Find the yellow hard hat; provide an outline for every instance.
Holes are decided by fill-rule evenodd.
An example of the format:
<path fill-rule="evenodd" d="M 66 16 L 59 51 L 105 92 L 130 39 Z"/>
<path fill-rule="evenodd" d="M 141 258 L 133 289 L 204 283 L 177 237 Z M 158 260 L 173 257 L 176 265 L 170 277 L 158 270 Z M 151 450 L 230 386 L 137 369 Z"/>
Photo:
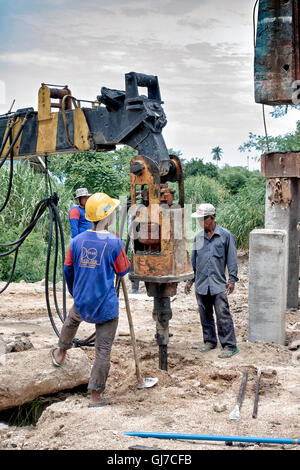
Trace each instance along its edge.
<path fill-rule="evenodd" d="M 119 206 L 120 202 L 119 200 L 111 198 L 111 197 L 104 193 L 95 193 L 89 197 L 86 203 L 85 210 L 86 214 L 85 216 L 88 221 L 95 222 L 99 221 L 107 217 L 114 212 L 115 209 Z"/>

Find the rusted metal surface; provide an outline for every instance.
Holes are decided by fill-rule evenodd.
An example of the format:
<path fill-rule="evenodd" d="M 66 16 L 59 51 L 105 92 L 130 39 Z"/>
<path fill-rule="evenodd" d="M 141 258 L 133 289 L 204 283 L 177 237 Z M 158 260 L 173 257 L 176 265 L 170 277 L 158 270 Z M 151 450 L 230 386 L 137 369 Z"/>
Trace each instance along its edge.
<path fill-rule="evenodd" d="M 263 177 L 270 178 L 281 178 L 286 177 L 293 178 L 300 178 L 300 152 L 294 152 L 276 152 L 266 153 L 262 155 L 261 160 L 261 173 Z"/>
<path fill-rule="evenodd" d="M 259 5 L 257 30 L 255 54 L 255 102 L 269 105 L 292 104 L 295 97 L 295 81 L 300 80 L 299 39 L 299 24 L 300 0 L 260 0 Z"/>
<path fill-rule="evenodd" d="M 294 30 L 295 52 L 295 62 L 296 74 L 298 81 L 300 78 L 300 0 L 294 0 L 294 24 L 295 22 Z"/>
<path fill-rule="evenodd" d="M 164 202 L 170 206 L 172 205 L 174 198 L 174 196 L 175 190 L 168 188 L 168 185 L 166 184 L 162 184 L 161 187 L 161 202 L 164 203 Z"/>
<path fill-rule="evenodd" d="M 172 297 L 176 295 L 177 291 L 177 283 L 171 282 L 167 283 L 163 283 L 145 282 L 145 285 L 147 290 L 147 294 L 151 297 Z"/>
<path fill-rule="evenodd" d="M 292 196 L 289 179 L 285 178 L 270 178 L 267 183 L 271 189 L 271 193 L 268 197 L 272 204 L 275 204 L 287 206 L 291 204 L 292 200 Z"/>
<path fill-rule="evenodd" d="M 147 157 L 137 156 L 131 162 L 131 202 L 133 206 L 138 203 L 137 196 L 137 188 L 144 188 L 138 192 L 142 195 L 143 207 L 138 210 L 134 223 L 133 260 L 130 278 L 161 283 L 176 282 L 193 277 L 193 272 L 187 250 L 187 244 L 185 235 L 184 214 L 184 208 L 177 204 L 173 204 L 174 191 L 169 189 L 166 183 L 161 184 L 160 171 L 153 161 Z M 174 164 L 175 171 L 179 164 L 175 159 Z M 175 173 L 171 178 L 175 182 Z M 178 174 L 178 181 L 183 175 Z M 179 199 L 183 200 L 182 194 Z"/>
<path fill-rule="evenodd" d="M 62 101 L 64 97 L 65 96 L 72 95 L 71 90 L 66 86 L 63 88 L 50 88 L 50 98 L 57 99 L 60 101 L 58 103 L 54 102 L 51 102 L 51 108 L 55 108 L 62 109 Z M 72 108 L 72 102 L 70 98 L 65 99 L 65 109 L 67 110 L 71 110 Z"/>

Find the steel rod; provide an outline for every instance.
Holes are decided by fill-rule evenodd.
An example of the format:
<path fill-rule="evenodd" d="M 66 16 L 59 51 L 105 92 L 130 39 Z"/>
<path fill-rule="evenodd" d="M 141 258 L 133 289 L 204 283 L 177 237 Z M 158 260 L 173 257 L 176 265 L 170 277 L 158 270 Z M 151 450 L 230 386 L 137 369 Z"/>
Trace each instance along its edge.
<path fill-rule="evenodd" d="M 254 418 L 254 420 L 257 416 L 258 407 L 259 395 L 260 381 L 261 375 L 261 371 L 258 371 L 256 386 L 255 396 L 254 403 L 252 418 Z"/>

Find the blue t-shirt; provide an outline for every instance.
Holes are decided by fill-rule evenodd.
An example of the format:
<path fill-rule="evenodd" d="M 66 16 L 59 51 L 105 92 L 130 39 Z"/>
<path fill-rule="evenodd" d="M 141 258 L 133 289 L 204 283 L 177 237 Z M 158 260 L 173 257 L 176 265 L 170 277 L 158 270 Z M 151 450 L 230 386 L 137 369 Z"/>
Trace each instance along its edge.
<path fill-rule="evenodd" d="M 108 321 L 117 317 L 119 312 L 119 304 L 114 285 L 114 275 L 123 276 L 130 270 L 130 263 L 127 256 L 121 239 L 115 235 L 106 231 L 98 232 L 88 230 L 80 234 L 71 241 L 65 261 L 64 266 L 64 273 L 69 291 L 74 299 L 74 305 L 76 310 L 83 320 L 90 323 L 102 323 Z"/>
<path fill-rule="evenodd" d="M 93 228 L 93 226 L 92 222 L 88 221 L 85 216 L 85 208 L 82 207 L 77 205 L 78 206 L 73 206 L 69 212 L 69 219 L 71 231 L 71 238 L 73 238 L 79 234 L 85 231 Z"/>

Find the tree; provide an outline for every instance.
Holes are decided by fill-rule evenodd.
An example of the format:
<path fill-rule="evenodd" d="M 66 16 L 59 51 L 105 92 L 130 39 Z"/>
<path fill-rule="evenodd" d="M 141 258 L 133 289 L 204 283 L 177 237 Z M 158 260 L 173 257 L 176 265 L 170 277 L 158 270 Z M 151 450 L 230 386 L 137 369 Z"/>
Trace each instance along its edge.
<path fill-rule="evenodd" d="M 276 151 L 298 151 L 300 148 L 300 121 L 298 121 L 296 125 L 296 131 L 282 135 L 276 136 L 269 136 L 267 141 L 266 136 L 257 135 L 250 132 L 249 135 L 249 140 L 239 147 L 239 152 L 246 152 L 250 153 L 253 151 L 257 152 L 253 159 L 258 161 L 262 154 L 269 151 L 273 152 Z"/>
<path fill-rule="evenodd" d="M 214 147 L 211 152 L 213 156 L 213 160 L 217 162 L 217 167 L 218 165 L 218 164 L 222 157 L 221 156 L 223 152 L 222 148 L 218 146 L 216 147 Z"/>
<path fill-rule="evenodd" d="M 226 164 L 223 168 L 219 170 L 219 181 L 229 190 L 231 194 L 236 194 L 244 186 L 249 183 L 255 184 L 257 180 L 263 180 L 263 179 L 258 171 L 251 172 L 247 169 L 243 167 L 239 166 L 232 167 Z"/>
<path fill-rule="evenodd" d="M 130 188 L 129 166 L 132 158 L 138 153 L 130 147 L 126 146 L 112 152 L 79 152 L 74 154 L 62 155 L 57 156 L 49 165 L 50 171 L 62 181 L 66 187 L 74 192 L 77 187 L 86 187 L 91 192 L 104 192 L 108 194 L 112 197 L 118 197 L 123 194 L 129 194 Z"/>
<path fill-rule="evenodd" d="M 211 203 L 216 207 L 226 199 L 229 195 L 227 189 L 220 183 L 217 180 L 204 175 L 197 175 L 186 178 L 184 186 L 185 190 L 185 200 L 187 204 L 193 204 L 193 209 L 195 210 L 197 205 L 201 203 Z"/>
<path fill-rule="evenodd" d="M 183 166 L 184 174 L 185 178 L 192 176 L 199 175 L 203 175 L 207 176 L 211 178 L 218 178 L 218 171 L 217 166 L 211 163 L 210 162 L 205 164 L 202 159 L 193 158 L 187 162 L 185 162 Z"/>
<path fill-rule="evenodd" d="M 298 105 L 279 105 L 273 107 L 273 111 L 270 112 L 270 115 L 275 118 L 279 118 L 284 116 L 290 111 L 288 110 L 296 109 L 300 110 L 300 106 Z"/>

